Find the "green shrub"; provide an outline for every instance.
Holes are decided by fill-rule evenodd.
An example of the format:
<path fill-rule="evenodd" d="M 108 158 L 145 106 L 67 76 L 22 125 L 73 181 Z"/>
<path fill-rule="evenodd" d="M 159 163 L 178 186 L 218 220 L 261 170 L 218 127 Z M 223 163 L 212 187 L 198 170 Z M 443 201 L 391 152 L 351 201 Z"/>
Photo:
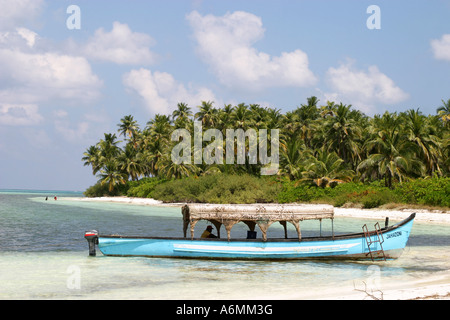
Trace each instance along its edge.
<path fill-rule="evenodd" d="M 401 199 L 405 203 L 426 205 L 437 206 L 450 207 L 450 178 L 443 178 L 433 177 L 435 178 L 423 179 L 419 179 L 406 182 L 396 188 L 395 192 Z"/>
<path fill-rule="evenodd" d="M 100 183 L 96 183 L 95 185 L 91 186 L 85 190 L 84 195 L 87 197 L 100 197 L 105 195 L 109 195 L 108 188 L 107 184 L 102 186 Z"/>
<path fill-rule="evenodd" d="M 114 187 L 113 191 L 109 192 L 109 185 L 107 184 L 103 184 L 103 185 L 99 182 L 96 183 L 96 184 L 86 189 L 86 190 L 83 194 L 87 197 L 95 197 L 114 196 L 118 196 L 125 195 L 128 189 L 128 185 L 127 184 L 117 185 Z"/>
<path fill-rule="evenodd" d="M 388 190 L 384 190 L 375 192 L 373 192 L 361 198 L 361 201 L 363 205 L 363 208 L 375 208 L 388 203 L 392 202 L 393 198 L 391 194 Z"/>
<path fill-rule="evenodd" d="M 166 182 L 156 186 L 153 193 L 153 198 L 167 202 L 188 202 L 211 203 L 253 203 L 276 202 L 276 196 L 280 187 L 279 183 L 272 179 L 263 177 L 259 178 L 251 175 L 239 175 L 215 174 L 199 177 L 192 177 Z"/>
<path fill-rule="evenodd" d="M 277 199 L 279 203 L 289 203 L 296 202 L 299 197 L 301 192 L 301 188 L 299 188 L 295 187 L 293 182 L 289 181 L 286 181 L 282 183 L 282 187 L 280 192 L 277 195 Z"/>
<path fill-rule="evenodd" d="M 347 203 L 360 204 L 365 208 L 374 208 L 390 202 L 397 202 L 397 197 L 393 192 L 393 191 L 377 183 L 368 184 L 351 182 L 340 184 L 333 188 L 322 188 L 311 185 L 297 185 L 293 182 L 284 182 L 282 190 L 278 195 L 278 200 L 280 203 L 297 202 L 314 202 L 327 203 L 339 207 Z"/>
<path fill-rule="evenodd" d="M 132 181 L 128 182 L 129 188 L 127 192 L 127 196 L 131 197 L 148 198 L 152 198 L 152 193 L 155 187 L 159 184 L 166 181 L 158 178 L 144 178 L 138 181 Z"/>
<path fill-rule="evenodd" d="M 148 198 L 149 197 L 168 202 L 228 203 L 263 203 L 276 202 L 281 203 L 304 202 L 327 203 L 339 207 L 347 203 L 359 204 L 366 208 L 375 208 L 388 203 L 399 203 L 450 207 L 450 178 L 434 178 L 414 180 L 395 185 L 395 189 L 386 188 L 383 181 L 377 181 L 369 183 L 353 182 L 340 184 L 333 188 L 323 188 L 307 184 L 302 184 L 279 177 L 258 177 L 246 174 L 240 175 L 219 173 L 197 177 L 191 177 L 169 181 L 156 178 L 145 178 L 138 181 L 130 181 L 125 185 L 117 186 L 111 194 L 108 190 L 108 185 L 95 184 L 87 189 L 84 194 L 88 197 L 93 197 L 126 195 L 132 197 Z"/>

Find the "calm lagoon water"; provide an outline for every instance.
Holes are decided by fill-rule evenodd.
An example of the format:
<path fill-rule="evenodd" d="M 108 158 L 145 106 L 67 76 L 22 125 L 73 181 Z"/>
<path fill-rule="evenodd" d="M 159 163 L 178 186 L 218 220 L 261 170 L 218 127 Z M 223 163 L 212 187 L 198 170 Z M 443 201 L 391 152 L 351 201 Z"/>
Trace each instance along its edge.
<path fill-rule="evenodd" d="M 103 234 L 116 234 L 158 236 L 182 236 L 181 209 L 176 207 L 144 206 L 121 204 L 71 201 L 68 197 L 78 197 L 80 193 L 53 191 L 25 191 L 1 190 L 0 195 L 0 299 L 217 299 L 264 299 L 321 298 L 326 297 L 325 293 L 350 294 L 363 283 L 375 279 L 379 290 L 401 282 L 406 286 L 425 281 L 447 281 L 450 273 L 450 225 L 426 224 L 415 222 L 409 243 L 404 253 L 398 260 L 385 262 L 335 262 L 301 261 L 268 262 L 187 260 L 175 259 L 105 257 L 97 250 L 97 257 L 89 257 L 84 232 L 95 228 Z M 371 226 L 377 221 L 345 218 L 336 218 L 334 224 L 335 233 L 359 232 L 364 222 Z M 319 222 L 308 221 L 301 224 L 303 236 L 319 233 Z M 269 228 L 269 237 L 284 234 L 281 225 L 275 224 Z M 232 231 L 232 236 L 245 235 L 245 225 L 237 224 Z M 331 233 L 331 224 L 324 221 L 322 227 L 323 234 Z M 195 230 L 200 234 L 205 226 L 199 223 Z M 293 228 L 289 232 L 296 236 Z M 383 216 L 378 222 L 384 223 Z"/>

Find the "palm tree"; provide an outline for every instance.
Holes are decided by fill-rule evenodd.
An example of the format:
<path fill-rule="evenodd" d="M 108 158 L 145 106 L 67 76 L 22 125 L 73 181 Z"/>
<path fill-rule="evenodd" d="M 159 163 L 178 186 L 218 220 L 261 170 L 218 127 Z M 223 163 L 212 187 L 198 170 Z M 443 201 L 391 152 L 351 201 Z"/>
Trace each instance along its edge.
<path fill-rule="evenodd" d="M 124 136 L 126 139 L 127 135 L 128 137 L 131 141 L 133 136 L 134 137 L 139 130 L 139 126 L 135 120 L 134 119 L 132 115 L 128 115 L 123 117 L 120 121 L 122 123 L 118 124 L 119 129 L 118 132 Z"/>
<path fill-rule="evenodd" d="M 153 142 L 157 141 L 161 144 L 167 144 L 170 138 L 170 134 L 172 131 L 172 129 L 169 116 L 156 114 L 154 119 L 151 120 L 147 123 L 149 132 L 149 137 Z"/>
<path fill-rule="evenodd" d="M 423 164 L 414 157 L 418 149 L 417 145 L 408 140 L 406 135 L 400 131 L 401 119 L 397 115 L 386 112 L 382 117 L 375 117 L 374 126 L 374 135 L 371 139 L 367 141 L 365 147 L 371 154 L 357 166 L 357 171 L 363 173 L 361 179 L 377 176 L 380 178 L 384 178 L 386 187 L 393 188 L 392 179 L 397 178 L 400 183 L 404 180 L 408 178 L 408 174 L 420 174 L 424 171 Z"/>
<path fill-rule="evenodd" d="M 289 177 L 290 180 L 298 180 L 302 178 L 301 172 L 304 171 L 303 160 L 304 162 L 305 152 L 306 154 L 304 142 L 301 140 L 297 140 L 293 139 L 288 141 L 285 146 L 285 147 L 281 149 L 280 156 L 280 173 Z"/>
<path fill-rule="evenodd" d="M 327 101 L 327 104 L 323 106 L 320 107 L 320 115 L 322 118 L 326 118 L 328 116 L 333 116 L 336 109 L 336 105 L 335 102 L 329 101 Z"/>
<path fill-rule="evenodd" d="M 305 141 L 305 143 L 308 148 L 312 148 L 312 143 L 313 137 L 316 131 L 316 127 L 314 123 L 318 118 L 320 114 L 317 105 L 319 101 L 316 96 L 311 96 L 313 97 L 307 98 L 307 105 L 303 104 L 294 111 L 295 117 L 293 120 L 297 122 L 295 126 L 299 133 L 299 138 Z"/>
<path fill-rule="evenodd" d="M 448 99 L 446 103 L 444 100 L 441 100 L 443 104 L 443 105 L 437 108 L 438 115 L 439 115 L 446 126 L 450 126 L 450 99 Z"/>
<path fill-rule="evenodd" d="M 297 113 L 300 122 L 310 122 L 307 120 L 314 120 L 318 118 L 320 114 L 317 105 L 320 100 L 317 97 L 313 96 L 308 98 L 307 99 L 307 104 L 302 104 L 301 107 L 297 108 L 295 112 Z"/>
<path fill-rule="evenodd" d="M 100 174 L 98 175 L 101 185 L 108 184 L 108 189 L 111 194 L 114 190 L 115 186 L 121 184 L 125 184 L 127 180 L 126 174 L 120 171 L 117 161 L 113 160 L 108 160 L 105 164 L 100 170 Z"/>
<path fill-rule="evenodd" d="M 117 138 L 115 134 L 109 134 L 105 133 L 104 135 L 104 139 L 100 140 L 99 144 L 98 142 L 98 146 L 100 153 L 100 160 L 99 158 L 100 163 L 104 163 L 111 159 L 116 157 L 120 154 L 122 150 L 118 147 L 119 142 L 121 141 L 117 141 Z"/>
<path fill-rule="evenodd" d="M 94 175 L 99 175 L 101 184 L 107 184 L 112 192 L 127 179 L 136 180 L 143 176 L 149 176 L 176 179 L 187 176 L 208 174 L 218 172 L 260 174 L 261 165 L 249 163 L 249 138 L 245 143 L 245 165 L 229 164 L 196 165 L 172 163 L 170 155 L 172 150 L 171 133 L 176 128 L 184 128 L 193 131 L 194 119 L 202 123 L 204 130 L 211 128 L 220 129 L 225 138 L 227 129 L 267 129 L 269 141 L 272 129 L 279 129 L 280 164 L 278 173 L 294 181 L 306 181 L 318 186 L 325 187 L 352 180 L 356 172 L 361 180 L 384 180 L 385 185 L 392 188 L 396 181 L 402 182 L 406 179 L 437 175 L 446 176 L 450 175 L 450 99 L 437 109 L 437 115 L 424 116 L 419 110 L 409 110 L 400 114 L 387 112 L 382 115 L 368 117 L 358 110 L 353 110 L 351 106 L 328 101 L 326 105 L 318 107 L 319 100 L 313 96 L 300 106 L 284 114 L 278 109 L 252 104 L 227 105 L 216 109 L 211 101 L 202 101 L 195 116 L 186 103 L 177 103 L 177 109 L 170 115 L 156 114 L 141 131 L 132 115 L 123 116 L 118 125 L 118 134 L 107 134 L 96 144 L 85 150 L 81 159 L 85 166 L 91 166 Z M 122 149 L 116 135 L 124 136 L 125 144 Z M 224 138 L 224 150 L 227 145 Z"/>
<path fill-rule="evenodd" d="M 183 163 L 177 164 L 172 161 L 170 155 L 164 154 L 160 160 L 159 175 L 167 179 L 179 179 L 184 177 L 188 177 L 192 175 L 196 175 L 198 171 L 198 167 L 196 165 Z"/>
<path fill-rule="evenodd" d="M 171 124 L 171 121 L 169 116 L 167 115 L 156 114 L 153 119 L 150 119 L 147 123 L 147 129 L 153 130 L 151 129 L 157 126 L 158 126 L 162 128 L 169 128 Z"/>
<path fill-rule="evenodd" d="M 441 153 L 443 155 L 440 157 L 439 162 L 442 163 L 442 167 L 444 172 L 447 176 L 450 175 L 450 131 L 448 131 L 444 134 Z"/>
<path fill-rule="evenodd" d="M 120 154 L 118 158 L 119 164 L 119 168 L 130 177 L 132 181 L 136 181 L 140 179 L 138 178 L 145 173 L 145 166 L 141 160 L 142 158 L 142 153 L 138 153 L 134 147 L 130 143 L 125 146 L 124 152 Z"/>
<path fill-rule="evenodd" d="M 248 106 L 243 103 L 242 103 L 237 106 L 234 107 L 231 119 L 234 124 L 235 128 L 241 128 L 245 131 L 249 127 L 250 127 L 252 123 L 251 112 L 248 108 Z"/>
<path fill-rule="evenodd" d="M 217 123 L 218 119 L 217 117 L 218 113 L 218 110 L 213 107 L 213 102 L 209 101 L 208 102 L 202 101 L 201 106 L 199 106 L 199 110 L 200 111 L 195 114 L 195 119 L 196 119 L 202 122 L 202 126 L 209 128 L 213 128 Z"/>
<path fill-rule="evenodd" d="M 266 108 L 267 119 L 266 126 L 269 129 L 276 129 L 281 128 L 281 124 L 282 124 L 284 119 L 284 115 L 282 114 L 280 109 L 268 108 Z"/>
<path fill-rule="evenodd" d="M 99 141 L 95 147 L 96 148 L 90 147 L 90 148 L 83 159 L 85 159 L 93 163 L 93 168 L 94 174 L 103 169 L 107 163 L 111 161 L 116 159 L 123 151 L 117 144 L 121 142 L 117 140 L 116 134 L 109 134 L 105 133 L 104 138 Z"/>
<path fill-rule="evenodd" d="M 230 103 L 226 105 L 225 104 L 222 110 L 220 107 L 217 113 L 217 117 L 216 128 L 222 131 L 222 134 L 226 135 L 226 129 L 230 129 L 232 128 L 231 123 L 230 124 L 233 111 L 233 107 Z"/>
<path fill-rule="evenodd" d="M 294 138 L 297 133 L 299 129 L 298 115 L 295 112 L 289 111 L 284 116 L 282 120 L 282 124 L 283 132 L 289 139 L 294 139 Z"/>
<path fill-rule="evenodd" d="M 255 128 L 253 129 L 266 128 L 267 128 L 267 123 L 269 119 L 268 110 L 264 108 L 257 104 L 250 104 L 249 106 L 249 110 L 251 114 L 251 118 L 254 126 Z"/>
<path fill-rule="evenodd" d="M 326 134 L 325 138 L 325 142 L 328 146 L 329 150 L 335 151 L 339 157 L 343 159 L 347 163 L 351 163 L 353 168 L 356 167 L 356 163 L 360 158 L 360 149 L 356 141 L 361 137 L 361 129 L 358 123 L 351 118 L 351 105 L 346 106 L 341 103 L 338 105 L 334 114 L 326 119 L 324 125 Z"/>
<path fill-rule="evenodd" d="M 177 105 L 177 109 L 173 111 L 172 116 L 172 118 L 174 122 L 176 128 L 186 128 L 187 124 L 190 120 L 190 117 L 194 114 L 192 114 L 191 110 L 186 103 L 178 103 Z"/>
<path fill-rule="evenodd" d="M 90 146 L 83 154 L 85 156 L 81 158 L 84 162 L 84 166 L 86 166 L 91 165 L 92 167 L 93 175 L 94 175 L 100 170 L 101 166 L 99 159 L 100 151 L 98 146 L 96 145 L 92 145 L 94 146 Z"/>
<path fill-rule="evenodd" d="M 146 164 L 146 170 L 150 176 L 158 176 L 159 165 L 160 160 L 164 154 L 170 154 L 169 146 L 170 148 L 170 134 L 173 128 L 170 124 L 170 120 L 168 116 L 158 114 L 147 123 L 147 127 L 144 131 L 145 139 L 144 146 L 141 157 Z"/>
<path fill-rule="evenodd" d="M 418 110 L 410 110 L 406 111 L 405 118 L 406 121 L 405 126 L 406 132 L 408 139 L 419 147 L 418 157 L 423 160 L 427 170 L 427 174 L 432 175 L 434 171 L 441 175 L 441 171 L 438 163 L 438 159 L 440 146 L 438 137 L 430 133 L 429 122 L 425 116 Z"/>
<path fill-rule="evenodd" d="M 305 181 L 310 182 L 320 187 L 332 187 L 339 183 L 342 183 L 351 181 L 354 175 L 354 171 L 346 168 L 345 162 L 334 152 L 329 152 L 324 148 L 317 151 L 317 157 L 311 156 L 307 159 L 305 166 L 305 171 L 301 172 L 303 177 L 300 181 Z"/>

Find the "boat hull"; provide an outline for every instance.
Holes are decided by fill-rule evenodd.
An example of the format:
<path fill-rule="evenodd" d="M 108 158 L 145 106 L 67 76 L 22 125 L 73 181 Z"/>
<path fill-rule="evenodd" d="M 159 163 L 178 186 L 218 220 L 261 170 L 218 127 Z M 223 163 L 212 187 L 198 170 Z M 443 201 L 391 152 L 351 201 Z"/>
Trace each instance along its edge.
<path fill-rule="evenodd" d="M 296 239 L 262 240 L 239 240 L 213 239 L 159 238 L 143 238 L 112 236 L 98 236 L 98 247 L 105 256 L 133 256 L 214 259 L 276 260 L 283 259 L 369 259 L 394 259 L 400 256 L 408 241 L 414 218 L 414 214 L 411 217 L 394 226 L 381 229 L 383 240 L 382 244 L 376 241 L 377 234 L 371 235 L 369 240 L 373 240 L 369 248 L 367 239 L 364 233 L 341 235 L 333 237 L 305 238 L 300 241 Z"/>

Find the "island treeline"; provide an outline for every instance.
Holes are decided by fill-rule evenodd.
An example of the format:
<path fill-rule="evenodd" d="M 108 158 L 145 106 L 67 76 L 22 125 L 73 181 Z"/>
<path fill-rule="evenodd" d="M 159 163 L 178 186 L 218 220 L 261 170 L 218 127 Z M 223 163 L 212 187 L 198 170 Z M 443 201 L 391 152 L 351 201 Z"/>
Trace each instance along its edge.
<path fill-rule="evenodd" d="M 87 149 L 83 156 L 84 165 L 92 167 L 92 172 L 100 181 L 85 192 L 86 196 L 123 195 L 158 198 L 165 201 L 209 202 L 235 203 L 240 202 L 271 202 L 326 201 L 336 205 L 342 205 L 349 202 L 363 203 L 364 207 L 372 207 L 391 202 L 406 202 L 450 207 L 450 201 L 447 196 L 450 192 L 450 99 L 437 106 L 435 115 L 425 115 L 418 109 L 412 109 L 402 112 L 387 112 L 370 117 L 349 105 L 329 101 L 324 105 L 319 105 L 319 100 L 313 96 L 294 110 L 283 113 L 278 109 L 252 104 L 225 105 L 221 108 L 214 106 L 212 102 L 203 101 L 196 112 L 185 103 L 179 103 L 171 115 L 156 114 L 142 129 L 132 115 L 123 116 L 118 125 L 118 132 L 105 134 L 102 140 Z M 186 129 L 193 133 L 194 121 L 200 121 L 204 131 L 211 128 L 220 130 L 225 137 L 226 129 L 279 129 L 279 166 L 277 174 L 272 176 L 260 176 L 261 164 L 213 164 L 175 163 L 171 157 L 172 148 L 179 142 L 170 140 L 174 129 Z M 250 147 L 246 139 L 246 151 Z M 204 147 L 209 143 L 203 142 Z"/>

